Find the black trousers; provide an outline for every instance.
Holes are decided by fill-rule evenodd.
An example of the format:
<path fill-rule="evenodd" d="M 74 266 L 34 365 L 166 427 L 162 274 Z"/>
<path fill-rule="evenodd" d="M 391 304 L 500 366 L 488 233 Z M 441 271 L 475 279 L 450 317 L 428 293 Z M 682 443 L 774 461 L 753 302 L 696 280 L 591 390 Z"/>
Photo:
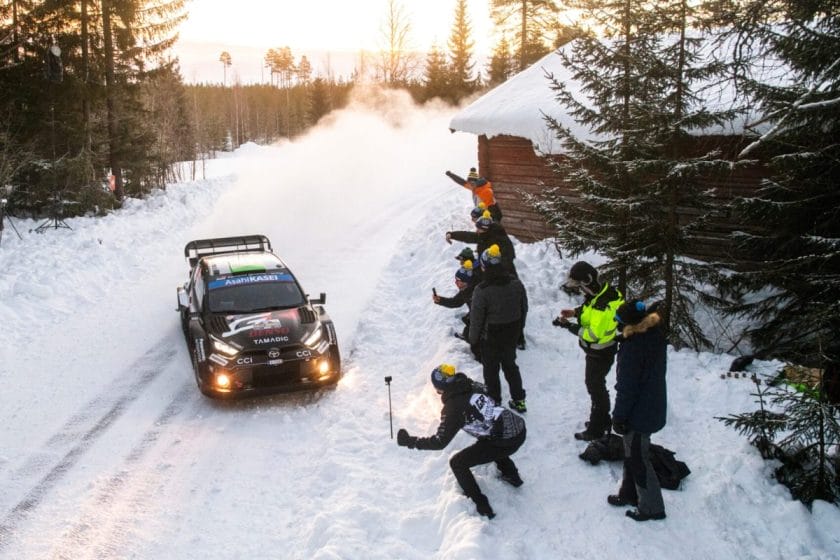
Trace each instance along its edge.
<path fill-rule="evenodd" d="M 501 404 L 501 385 L 499 375 L 500 367 L 503 372 L 509 387 L 510 395 L 513 400 L 524 400 L 526 395 L 523 385 L 520 371 L 516 362 L 516 346 L 520 332 L 520 324 L 519 321 L 499 326 L 492 325 L 488 330 L 488 337 L 481 342 L 480 352 L 483 369 L 483 378 L 489 395 L 497 404 Z"/>
<path fill-rule="evenodd" d="M 455 477 L 465 494 L 473 500 L 482 493 L 470 469 L 474 466 L 495 462 L 500 473 L 508 476 L 518 475 L 518 469 L 510 457 L 519 449 L 526 439 L 526 432 L 523 428 L 522 433 L 512 439 L 498 441 L 483 439 L 478 440 L 472 445 L 456 453 L 450 460 L 450 466 Z"/>
<path fill-rule="evenodd" d="M 607 431 L 611 427 L 610 406 L 610 399 L 606 384 L 606 378 L 615 359 L 615 347 L 606 350 L 601 353 L 587 353 L 585 359 L 585 384 L 591 400 L 590 416 L 588 429 L 593 432 Z"/>

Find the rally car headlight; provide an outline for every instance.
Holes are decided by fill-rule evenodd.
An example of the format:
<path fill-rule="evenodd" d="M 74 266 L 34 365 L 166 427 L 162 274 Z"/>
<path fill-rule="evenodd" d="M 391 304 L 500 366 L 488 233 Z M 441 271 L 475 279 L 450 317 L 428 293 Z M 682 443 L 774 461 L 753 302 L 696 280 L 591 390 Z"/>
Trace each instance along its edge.
<path fill-rule="evenodd" d="M 322 329 L 319 325 L 304 341 L 304 345 L 311 348 L 315 346 L 322 338 Z"/>
<path fill-rule="evenodd" d="M 212 343 L 214 350 L 221 352 L 223 354 L 230 356 L 234 356 L 239 353 L 239 349 L 215 337 L 211 337 Z"/>

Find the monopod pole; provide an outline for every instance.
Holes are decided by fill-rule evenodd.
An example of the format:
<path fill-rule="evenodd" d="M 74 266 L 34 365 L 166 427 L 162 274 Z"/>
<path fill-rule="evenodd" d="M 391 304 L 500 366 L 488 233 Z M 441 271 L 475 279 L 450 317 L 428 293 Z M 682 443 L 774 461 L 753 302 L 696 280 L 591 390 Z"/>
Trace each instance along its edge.
<path fill-rule="evenodd" d="M 389 414 L 390 434 L 391 439 L 393 439 L 393 428 L 392 413 L 391 400 L 390 383 L 392 380 L 392 376 L 386 376 L 384 379 L 388 389 Z"/>

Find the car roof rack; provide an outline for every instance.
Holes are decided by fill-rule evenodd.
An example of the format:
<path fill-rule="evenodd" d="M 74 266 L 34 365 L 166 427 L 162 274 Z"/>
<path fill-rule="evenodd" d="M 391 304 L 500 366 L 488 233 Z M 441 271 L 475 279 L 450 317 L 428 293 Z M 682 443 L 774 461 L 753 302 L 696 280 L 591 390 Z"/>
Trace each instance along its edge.
<path fill-rule="evenodd" d="M 194 267 L 198 260 L 204 256 L 229 253 L 234 253 L 246 251 L 256 251 L 271 252 L 272 248 L 269 239 L 264 235 L 247 235 L 242 236 L 219 238 L 213 238 L 194 240 L 187 243 L 184 249 L 184 255 L 189 260 L 190 268 Z"/>

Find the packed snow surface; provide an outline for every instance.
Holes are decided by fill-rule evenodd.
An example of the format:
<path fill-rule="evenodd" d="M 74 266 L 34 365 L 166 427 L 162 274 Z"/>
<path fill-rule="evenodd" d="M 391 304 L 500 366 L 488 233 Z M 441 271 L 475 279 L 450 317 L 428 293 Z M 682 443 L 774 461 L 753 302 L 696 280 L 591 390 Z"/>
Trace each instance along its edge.
<path fill-rule="evenodd" d="M 516 245 L 518 270 L 530 297 L 526 350 L 519 355 L 528 401 L 528 440 L 514 458 L 526 483 L 517 490 L 501 482 L 492 464 L 473 469 L 498 515 L 492 521 L 481 518 L 460 491 L 448 467 L 449 456 L 473 441 L 461 432 L 445 451 L 422 452 L 398 447 L 390 435 L 389 406 L 395 427 L 426 436 L 437 428 L 441 402 L 428 381 L 432 368 L 445 361 L 480 380 L 480 367 L 456 337 L 462 311 L 432 305 L 431 288 L 451 296 L 460 245 L 445 243 L 444 231 L 469 228 L 469 194 L 443 176 L 446 169 L 462 173 L 475 164 L 475 137 L 448 132 L 451 109 L 415 109 L 398 93 L 336 113 L 301 139 L 269 147 L 250 145 L 207 162 L 204 177 L 169 186 L 106 217 L 67 219 L 69 227 L 32 234 L 39 221 L 13 219 L 22 240 L 7 225 L 0 247 L 0 487 L 0 559 L 172 558 L 417 559 L 821 559 L 840 558 L 840 509 L 818 501 L 811 512 L 771 478 L 772 468 L 746 440 L 714 417 L 755 409 L 749 379 L 721 378 L 734 356 L 670 350 L 668 425 L 652 439 L 673 450 L 693 470 L 679 491 L 665 491 L 667 520 L 638 524 L 605 502 L 621 476 L 621 463 L 588 464 L 577 457 L 586 446 L 572 437 L 588 414 L 589 400 L 583 383 L 583 357 L 573 336 L 550 325 L 559 310 L 579 303 L 557 288 L 573 261 L 561 257 L 549 242 Z M 334 389 L 219 402 L 198 393 L 175 310 L 175 289 L 187 279 L 183 245 L 193 238 L 265 233 L 313 297 L 324 290 L 342 347 L 344 377 Z M 750 367 L 760 376 L 778 364 L 758 363 Z"/>

